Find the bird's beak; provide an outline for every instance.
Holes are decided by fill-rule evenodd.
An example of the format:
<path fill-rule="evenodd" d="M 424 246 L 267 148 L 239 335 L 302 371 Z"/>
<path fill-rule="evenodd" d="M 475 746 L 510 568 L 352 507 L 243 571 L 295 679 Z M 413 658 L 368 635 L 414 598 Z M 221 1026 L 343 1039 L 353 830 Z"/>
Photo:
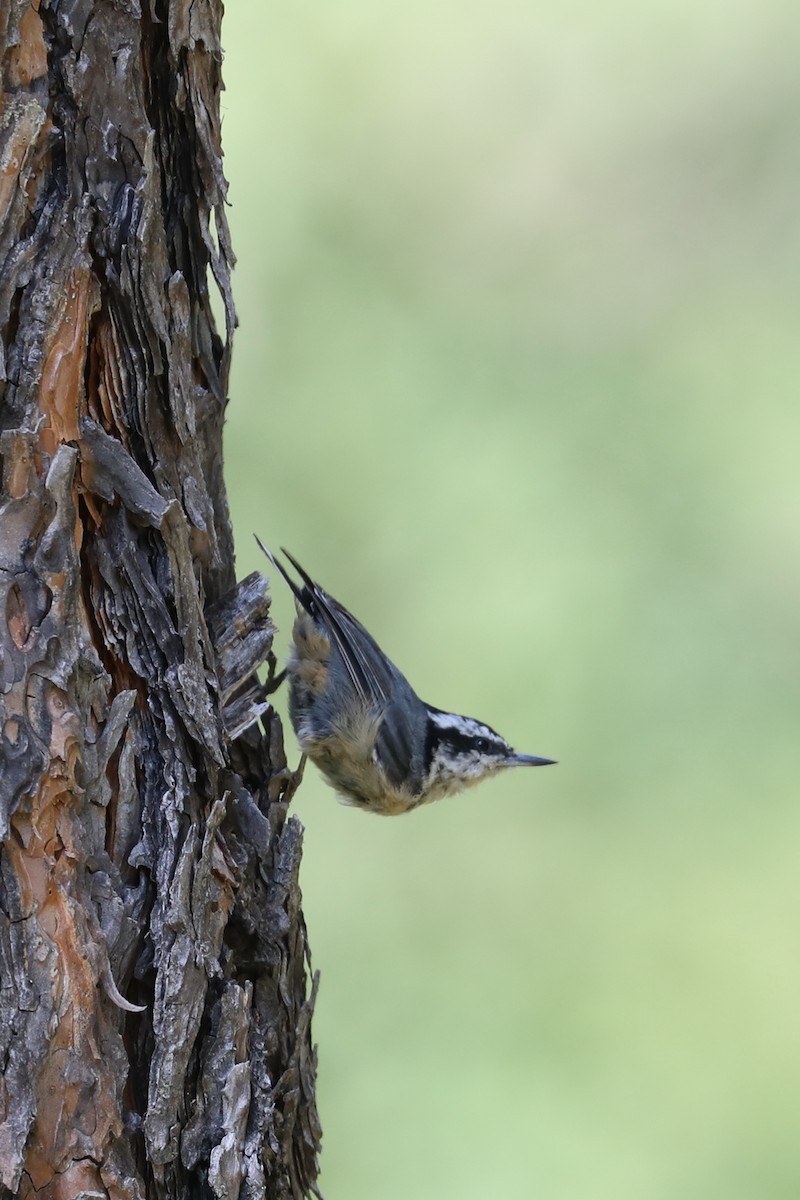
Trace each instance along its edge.
<path fill-rule="evenodd" d="M 532 766 L 555 765 L 558 760 L 552 760 L 545 758 L 514 752 L 506 761 L 506 765 L 513 766 Z"/>

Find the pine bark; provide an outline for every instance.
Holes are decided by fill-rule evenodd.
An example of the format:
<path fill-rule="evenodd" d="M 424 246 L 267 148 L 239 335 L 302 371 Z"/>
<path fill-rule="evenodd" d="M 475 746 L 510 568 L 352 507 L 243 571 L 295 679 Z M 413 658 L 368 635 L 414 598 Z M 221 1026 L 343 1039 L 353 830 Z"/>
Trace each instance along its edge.
<path fill-rule="evenodd" d="M 0 126 L 0 428 L 0 1068 L 0 1198 L 293 1198 L 315 1193 L 318 1144 L 307 944 L 298 883 L 302 829 L 287 810 L 296 781 L 286 767 L 281 726 L 253 672 L 272 656 L 267 583 L 257 574 L 237 585 L 220 450 L 234 316 L 220 139 L 221 2 L 206 0 L 0 0 L 3 110 Z M 217 333 L 209 288 L 217 288 L 226 331 Z"/>

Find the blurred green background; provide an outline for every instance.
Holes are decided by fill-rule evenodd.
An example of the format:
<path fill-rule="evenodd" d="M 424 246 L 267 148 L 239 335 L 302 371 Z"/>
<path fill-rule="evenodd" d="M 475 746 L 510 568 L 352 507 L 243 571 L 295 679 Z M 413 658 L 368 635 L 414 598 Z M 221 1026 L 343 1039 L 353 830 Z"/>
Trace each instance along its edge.
<path fill-rule="evenodd" d="M 427 700 L 486 719 L 523 750 L 559 758 L 557 768 L 501 777 L 472 792 L 391 822 L 341 807 L 310 769 L 295 807 L 307 830 L 302 878 L 314 963 L 323 973 L 316 1019 L 326 1200 L 584 1200 L 758 1200 L 800 1196 L 800 947 L 798 685 L 800 354 L 800 11 L 792 0 L 648 0 L 641 4 L 504 0 L 253 4 L 239 0 L 225 14 L 224 132 L 241 326 L 236 339 L 225 455 L 242 574 L 265 567 L 251 536 L 286 547 L 365 622 Z M 274 605 L 284 654 L 293 610 L 279 582 Z"/>

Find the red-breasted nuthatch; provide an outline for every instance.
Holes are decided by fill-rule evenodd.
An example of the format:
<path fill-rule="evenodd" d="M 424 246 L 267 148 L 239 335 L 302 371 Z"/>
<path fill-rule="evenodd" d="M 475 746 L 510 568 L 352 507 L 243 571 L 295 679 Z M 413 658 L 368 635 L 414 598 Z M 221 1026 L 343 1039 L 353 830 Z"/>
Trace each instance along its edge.
<path fill-rule="evenodd" d="M 318 586 L 286 550 L 282 550 L 300 576 L 303 585 L 296 583 L 277 559 L 257 540 L 258 544 L 289 585 L 296 599 L 297 613 L 287 670 L 289 681 L 289 714 L 302 749 L 347 803 L 384 815 L 398 814 L 459 791 L 507 767 L 549 765 L 555 760 L 517 753 L 496 731 L 474 718 L 446 712 L 424 703 L 366 630 L 343 606 Z"/>

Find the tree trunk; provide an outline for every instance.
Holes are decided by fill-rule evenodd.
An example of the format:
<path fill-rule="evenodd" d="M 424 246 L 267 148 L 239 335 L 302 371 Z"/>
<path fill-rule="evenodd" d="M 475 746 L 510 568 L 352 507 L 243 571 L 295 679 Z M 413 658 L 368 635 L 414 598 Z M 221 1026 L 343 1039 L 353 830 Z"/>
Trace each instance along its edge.
<path fill-rule="evenodd" d="M 237 587 L 220 449 L 234 314 L 219 123 L 221 2 L 215 0 L 1 0 L 0 5 L 3 105 L 0 145 L 0 267 L 2 516 L 0 530 L 0 1030 L 0 1195 L 62 1200 L 74 1197 L 301 1197 L 315 1191 L 318 1142 L 306 941 L 297 879 L 303 829 L 286 811 L 296 781 L 286 769 L 281 726 L 252 672 L 272 654 L 266 583 L 256 574 Z M 218 336 L 211 313 L 209 268 L 225 311 L 226 337 Z"/>

